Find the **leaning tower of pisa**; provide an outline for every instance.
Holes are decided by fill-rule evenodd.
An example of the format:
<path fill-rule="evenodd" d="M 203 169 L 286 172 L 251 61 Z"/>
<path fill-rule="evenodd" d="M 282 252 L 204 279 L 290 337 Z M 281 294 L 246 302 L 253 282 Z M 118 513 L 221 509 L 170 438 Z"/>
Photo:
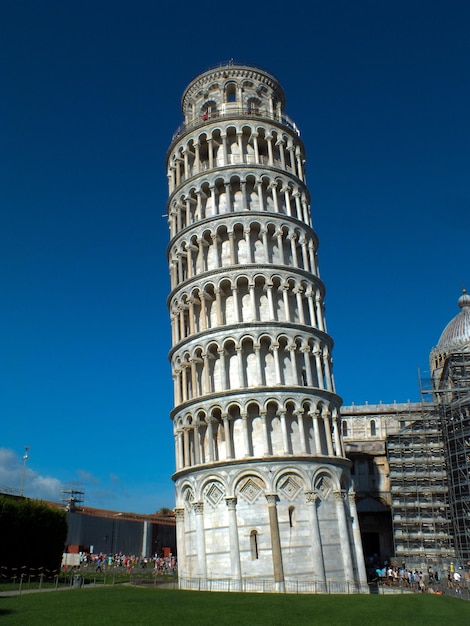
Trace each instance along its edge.
<path fill-rule="evenodd" d="M 168 301 L 172 327 L 171 367 L 174 384 L 174 407 L 170 415 L 174 425 L 177 540 L 180 586 L 184 588 L 289 590 L 289 584 L 310 583 L 320 590 L 335 580 L 362 587 L 366 578 L 349 463 L 345 456 L 338 424 L 341 398 L 336 394 L 332 372 L 332 341 L 326 328 L 323 305 L 325 290 L 319 275 L 317 259 L 318 238 L 312 227 L 309 194 L 305 178 L 305 151 L 297 126 L 285 113 L 285 93 L 275 77 L 263 70 L 231 62 L 198 75 L 185 89 L 182 100 L 183 122 L 174 135 L 166 158 L 169 189 L 168 211 L 170 231 L 168 254 L 172 288 Z"/>

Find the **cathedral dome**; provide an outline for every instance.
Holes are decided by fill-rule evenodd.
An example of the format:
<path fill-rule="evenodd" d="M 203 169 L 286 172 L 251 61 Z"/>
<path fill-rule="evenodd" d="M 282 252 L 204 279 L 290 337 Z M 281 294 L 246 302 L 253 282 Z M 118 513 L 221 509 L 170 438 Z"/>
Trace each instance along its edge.
<path fill-rule="evenodd" d="M 446 351 L 454 349 L 460 349 L 470 344 L 470 294 L 469 296 L 464 288 L 462 294 L 458 301 L 458 305 L 461 310 L 448 324 L 444 330 L 440 338 L 437 349 L 441 351 Z"/>

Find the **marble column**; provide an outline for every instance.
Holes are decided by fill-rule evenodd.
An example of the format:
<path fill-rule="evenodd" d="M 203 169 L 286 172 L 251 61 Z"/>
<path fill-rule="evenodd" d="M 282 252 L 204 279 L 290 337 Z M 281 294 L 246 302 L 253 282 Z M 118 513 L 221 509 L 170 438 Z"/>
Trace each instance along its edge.
<path fill-rule="evenodd" d="M 204 511 L 204 502 L 193 502 L 192 504 L 195 515 L 196 537 L 196 543 L 197 553 L 196 558 L 197 568 L 196 572 L 198 577 L 203 578 L 207 578 L 207 572 L 206 555 L 205 542 L 204 519 L 203 513 Z"/>
<path fill-rule="evenodd" d="M 309 521 L 311 532 L 312 552 L 313 562 L 313 572 L 314 580 L 324 587 L 326 580 L 325 568 L 322 547 L 322 542 L 318 516 L 318 506 L 320 502 L 318 494 L 311 492 L 305 492 Z"/>
<path fill-rule="evenodd" d="M 275 590 L 279 592 L 285 592 L 285 586 L 281 546 L 276 502 L 278 497 L 274 494 L 267 494 L 266 497 L 268 505 L 272 555 Z"/>
<path fill-rule="evenodd" d="M 344 491 L 338 490 L 334 492 L 337 515 L 339 534 L 341 549 L 341 553 L 343 560 L 344 572 L 348 582 L 353 582 L 354 577 L 351 548 L 347 522 L 346 517 L 344 497 Z"/>
<path fill-rule="evenodd" d="M 228 497 L 225 499 L 228 510 L 229 526 L 229 540 L 230 552 L 231 574 L 232 578 L 241 582 L 241 567 L 238 528 L 236 511 L 237 499 L 236 497 Z"/>
<path fill-rule="evenodd" d="M 187 565 L 186 560 L 185 537 L 184 520 L 185 516 L 185 512 L 184 508 L 175 508 L 176 528 L 176 538 L 178 557 L 178 576 L 180 580 L 182 577 L 187 576 L 188 572 L 186 570 Z"/>
<path fill-rule="evenodd" d="M 367 575 L 365 565 L 362 542 L 357 511 L 356 504 L 356 496 L 355 492 L 351 491 L 348 494 L 349 507 L 352 521 L 354 548 L 356 559 L 357 570 L 359 582 L 363 583 L 367 583 Z"/>

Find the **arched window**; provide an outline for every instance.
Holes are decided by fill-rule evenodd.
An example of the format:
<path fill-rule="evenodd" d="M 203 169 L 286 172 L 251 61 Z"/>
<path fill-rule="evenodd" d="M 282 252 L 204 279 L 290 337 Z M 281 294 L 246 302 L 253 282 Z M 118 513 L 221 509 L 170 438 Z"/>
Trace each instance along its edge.
<path fill-rule="evenodd" d="M 295 507 L 291 505 L 288 509 L 289 519 L 289 524 L 292 529 L 293 525 Z"/>
<path fill-rule="evenodd" d="M 256 560 L 259 558 L 258 547 L 258 533 L 256 530 L 252 530 L 250 534 L 250 538 L 251 558 L 252 560 Z"/>
<path fill-rule="evenodd" d="M 217 110 L 217 106 L 215 102 L 216 101 L 207 101 L 202 108 L 202 114 L 203 120 L 206 120 L 213 117 L 217 116 L 218 111 Z"/>
<path fill-rule="evenodd" d="M 261 105 L 261 101 L 257 98 L 252 97 L 248 99 L 247 104 L 247 112 L 250 114 L 254 115 L 258 115 L 260 112 Z"/>
<path fill-rule="evenodd" d="M 236 102 L 237 98 L 237 93 L 236 84 L 234 83 L 229 83 L 226 87 L 226 101 L 229 102 Z"/>
<path fill-rule="evenodd" d="M 342 423 L 342 434 L 344 437 L 348 436 L 348 426 L 347 421 L 343 420 Z"/>
<path fill-rule="evenodd" d="M 371 420 L 370 423 L 370 435 L 372 436 L 376 436 L 376 424 L 375 420 Z"/>

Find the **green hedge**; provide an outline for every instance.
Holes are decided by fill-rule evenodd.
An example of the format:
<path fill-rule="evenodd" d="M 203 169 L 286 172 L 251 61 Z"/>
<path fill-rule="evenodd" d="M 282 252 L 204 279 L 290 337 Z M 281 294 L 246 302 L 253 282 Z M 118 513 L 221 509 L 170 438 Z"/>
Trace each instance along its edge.
<path fill-rule="evenodd" d="M 65 512 L 51 507 L 41 502 L 22 498 L 18 499 L 0 496 L 0 563 L 3 573 L 10 575 L 14 570 L 21 569 L 22 573 L 36 572 L 41 569 L 51 571 L 60 570 L 61 561 L 67 534 L 67 524 Z"/>

